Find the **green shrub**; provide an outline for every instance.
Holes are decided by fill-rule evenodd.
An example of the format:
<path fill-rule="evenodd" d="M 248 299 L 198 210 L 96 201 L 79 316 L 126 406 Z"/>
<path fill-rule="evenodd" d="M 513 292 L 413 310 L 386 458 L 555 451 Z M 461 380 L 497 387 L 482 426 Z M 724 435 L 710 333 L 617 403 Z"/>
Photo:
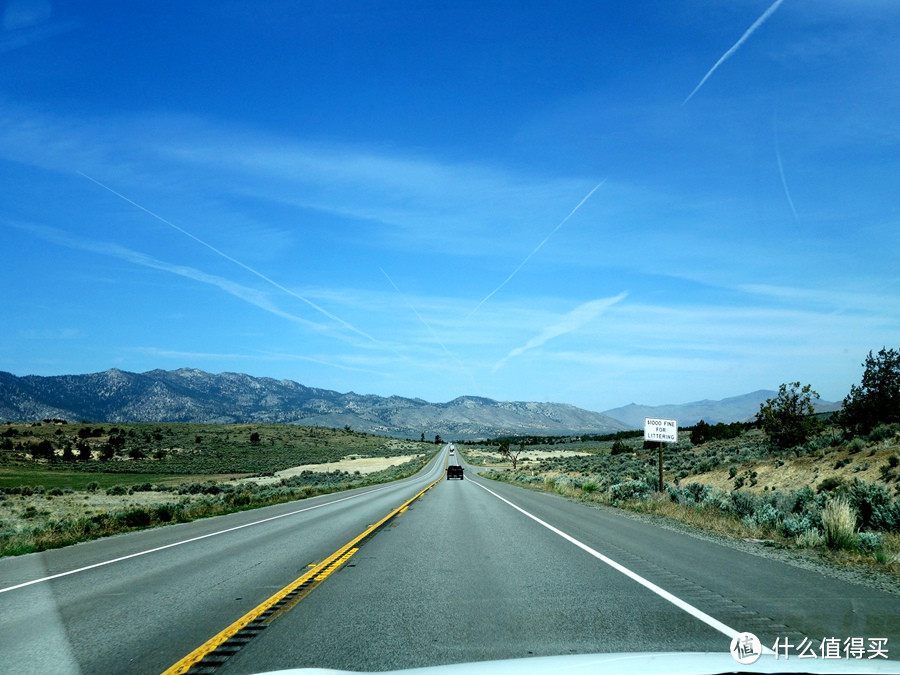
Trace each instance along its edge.
<path fill-rule="evenodd" d="M 822 516 L 825 544 L 831 549 L 852 549 L 857 543 L 856 529 L 856 515 L 846 498 L 839 497 L 829 501 L 823 510 Z"/>
<path fill-rule="evenodd" d="M 731 505 L 733 513 L 739 516 L 752 516 L 757 508 L 757 500 L 751 493 L 732 492 L 731 497 Z"/>
<path fill-rule="evenodd" d="M 624 453 L 628 453 L 633 452 L 632 448 L 625 443 L 620 439 L 616 439 L 613 444 L 611 448 L 610 455 L 618 455 Z"/>
<path fill-rule="evenodd" d="M 645 482 L 641 480 L 630 480 L 612 485 L 609 490 L 610 498 L 611 502 L 616 505 L 624 501 L 632 500 L 645 499 L 649 496 L 650 490 L 650 486 Z"/>
<path fill-rule="evenodd" d="M 781 533 L 786 537 L 795 539 L 808 530 L 813 529 L 810 520 L 807 516 L 789 516 L 781 521 L 780 528 Z"/>
<path fill-rule="evenodd" d="M 123 520 L 125 525 L 129 527 L 148 527 L 151 523 L 151 515 L 146 509 L 135 509 L 125 513 Z"/>
<path fill-rule="evenodd" d="M 174 513 L 172 507 L 165 505 L 160 505 L 155 508 L 155 518 L 160 522 L 166 523 L 171 521 L 174 517 Z"/>
<path fill-rule="evenodd" d="M 891 439 L 899 433 L 900 433 L 900 424 L 896 423 L 891 424 L 878 424 L 869 434 L 867 439 L 871 442 L 879 442 L 885 440 Z"/>
<path fill-rule="evenodd" d="M 711 508 L 713 508 L 723 513 L 732 513 L 732 502 L 729 494 L 715 490 L 711 490 L 704 498 L 702 504 Z"/>
<path fill-rule="evenodd" d="M 250 504 L 251 500 L 251 494 L 244 492 L 239 493 L 235 493 L 228 495 L 226 499 L 231 504 L 235 506 L 246 506 Z"/>
<path fill-rule="evenodd" d="M 865 448 L 866 443 L 863 439 L 858 437 L 854 437 L 849 443 L 848 446 L 850 454 L 855 454 L 861 451 Z"/>
<path fill-rule="evenodd" d="M 781 519 L 781 515 L 777 509 L 770 503 L 764 503 L 755 511 L 751 517 L 754 523 L 762 529 L 775 529 Z"/>
<path fill-rule="evenodd" d="M 841 486 L 843 482 L 840 478 L 836 477 L 829 477 L 818 483 L 820 484 L 816 488 L 818 492 L 828 492 L 832 491 Z"/>
<path fill-rule="evenodd" d="M 107 489 L 106 492 L 107 495 L 118 496 L 127 495 L 129 489 L 122 485 L 116 485 Z"/>
<path fill-rule="evenodd" d="M 858 545 L 860 550 L 873 552 L 881 549 L 883 542 L 883 534 L 879 532 L 860 532 L 858 536 Z"/>
<path fill-rule="evenodd" d="M 900 504 L 895 504 L 885 486 L 879 483 L 872 483 L 855 479 L 846 493 L 849 504 L 857 512 L 858 524 L 861 529 L 867 529 L 889 531 L 900 531 Z"/>
<path fill-rule="evenodd" d="M 810 528 L 796 537 L 796 544 L 801 547 L 810 548 L 815 548 L 825 544 L 825 540 L 822 534 L 815 528 Z"/>
<path fill-rule="evenodd" d="M 808 510 L 811 505 L 815 505 L 816 495 L 810 486 L 805 486 L 791 494 L 794 500 L 793 506 L 790 510 L 796 513 L 802 513 Z"/>
<path fill-rule="evenodd" d="M 713 492 L 712 487 L 695 482 L 691 482 L 683 487 L 682 490 L 683 500 L 698 504 L 706 500 Z"/>

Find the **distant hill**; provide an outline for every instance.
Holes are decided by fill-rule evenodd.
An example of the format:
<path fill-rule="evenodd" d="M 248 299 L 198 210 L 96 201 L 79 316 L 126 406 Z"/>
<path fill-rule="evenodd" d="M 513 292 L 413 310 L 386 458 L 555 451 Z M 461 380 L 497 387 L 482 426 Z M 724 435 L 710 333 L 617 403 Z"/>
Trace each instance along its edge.
<path fill-rule="evenodd" d="M 355 430 L 382 435 L 432 439 L 438 435 L 451 441 L 514 435 L 557 435 L 604 434 L 626 429 L 627 425 L 604 414 L 557 403 L 503 402 L 468 395 L 445 403 L 430 403 L 421 399 L 360 395 L 307 387 L 292 381 L 259 378 L 237 373 L 212 374 L 199 370 L 186 368 L 173 371 L 155 370 L 143 373 L 132 373 L 114 369 L 99 373 L 81 375 L 20 377 L 0 371 L 0 420 L 37 420 L 49 418 L 111 422 L 293 423 L 341 428 L 348 425 Z"/>
<path fill-rule="evenodd" d="M 768 399 L 776 396 L 778 391 L 768 390 L 759 390 L 748 394 L 717 400 L 704 400 L 687 403 L 652 406 L 633 404 L 605 411 L 603 413 L 623 422 L 633 428 L 643 428 L 645 417 L 652 417 L 677 420 L 680 426 L 692 426 L 701 420 L 712 424 L 754 420 L 762 404 Z M 841 404 L 820 400 L 816 406 L 817 411 L 828 412 L 840 409 Z"/>

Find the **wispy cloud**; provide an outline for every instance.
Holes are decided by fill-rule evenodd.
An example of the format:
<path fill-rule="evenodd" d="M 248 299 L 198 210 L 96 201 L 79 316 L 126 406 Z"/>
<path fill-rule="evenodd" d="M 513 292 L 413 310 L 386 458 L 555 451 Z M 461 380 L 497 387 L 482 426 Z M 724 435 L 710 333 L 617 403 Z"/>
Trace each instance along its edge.
<path fill-rule="evenodd" d="M 688 103 L 721 64 L 736 53 L 746 40 L 776 11 L 784 0 L 776 0 L 745 32 L 735 44 L 722 55 L 719 59 L 705 75 L 683 102 L 682 105 Z"/>
<path fill-rule="evenodd" d="M 318 312 L 322 314 L 353 332 L 379 345 L 382 344 L 373 337 L 357 328 L 343 319 L 324 309 L 307 298 L 291 290 L 246 264 L 213 246 L 190 232 L 137 203 L 106 185 L 82 172 L 78 171 L 77 173 L 116 196 L 210 250 L 219 256 L 256 276 L 277 289 L 307 304 Z"/>
<path fill-rule="evenodd" d="M 577 330 L 586 324 L 596 319 L 608 309 L 625 298 L 628 294 L 624 292 L 614 297 L 599 299 L 584 303 L 560 318 L 560 320 L 548 326 L 524 345 L 514 349 L 494 365 L 493 369 L 494 373 L 501 368 L 511 359 L 521 355 L 527 351 L 541 346 L 553 339 Z"/>
<path fill-rule="evenodd" d="M 900 297 L 896 293 L 900 278 L 894 277 L 872 287 L 859 290 L 844 288 L 805 288 L 793 286 L 781 286 L 769 284 L 743 284 L 738 287 L 743 292 L 772 299 L 790 305 L 800 306 L 829 314 L 850 313 L 857 315 L 872 315 L 885 312 L 892 317 L 900 317 Z"/>
<path fill-rule="evenodd" d="M 71 19 L 63 19 L 53 20 L 53 8 L 50 3 L 44 0 L 8 0 L 0 16 L 0 53 L 24 47 L 70 31 L 81 27 L 81 22 Z"/>
<path fill-rule="evenodd" d="M 795 221 L 799 220 L 797 212 L 786 180 L 780 149 L 779 137 L 778 133 L 777 116 L 773 120 L 774 143 L 776 158 L 782 185 L 786 197 Z"/>
<path fill-rule="evenodd" d="M 466 369 L 455 355 L 449 350 L 436 331 L 432 327 L 420 314 L 402 292 L 393 280 L 383 268 L 379 268 L 382 273 L 400 297 L 409 308 L 430 333 L 446 354 L 450 358 L 462 369 L 465 373 Z"/>
<path fill-rule="evenodd" d="M 575 190 L 583 189 L 584 179 L 533 175 L 483 163 L 446 160 L 397 151 L 338 144 L 313 144 L 297 139 L 276 139 L 263 134 L 233 130 L 222 131 L 211 127 L 188 136 L 159 143 L 154 151 L 187 167 L 214 171 L 233 191 L 287 205 L 320 212 L 371 225 L 380 242 L 393 248 L 430 249 L 450 254 L 477 255 L 496 250 L 499 232 L 507 242 L 510 234 L 546 221 L 549 214 L 560 212 Z"/>
<path fill-rule="evenodd" d="M 209 274 L 188 266 L 171 264 L 114 243 L 85 239 L 51 227 L 32 224 L 15 223 L 5 221 L 9 225 L 50 242 L 67 247 L 112 257 L 145 267 L 170 273 L 202 283 L 217 287 L 231 295 L 281 318 L 298 323 L 319 332 L 326 332 L 325 326 L 279 309 L 265 293 L 218 276 Z"/>
<path fill-rule="evenodd" d="M 481 306 L 507 284 L 522 268 L 546 243 L 599 188 L 605 183 L 605 179 L 593 188 L 560 222 L 521 262 L 498 286 L 484 297 L 469 314 L 466 318 L 467 320 L 478 311 Z"/>
<path fill-rule="evenodd" d="M 539 175 L 485 162 L 453 160 L 389 148 L 343 143 L 318 143 L 185 115 L 148 114 L 129 116 L 67 117 L 0 100 L 0 157 L 49 171 L 71 175 L 77 170 L 106 182 L 106 176 L 115 176 L 115 191 L 138 203 L 133 194 L 153 194 L 172 199 L 180 214 L 198 205 L 208 218 L 221 214 L 216 234 L 247 242 L 243 232 L 231 232 L 234 214 L 226 204 L 248 198 L 275 206 L 302 210 L 302 218 L 317 212 L 366 228 L 366 234 L 392 250 L 435 250 L 447 255 L 496 255 L 498 243 L 509 243 L 510 233 L 529 233 L 569 206 L 572 194 L 584 188 L 584 178 Z M 201 226 L 186 228 L 199 235 Z"/>

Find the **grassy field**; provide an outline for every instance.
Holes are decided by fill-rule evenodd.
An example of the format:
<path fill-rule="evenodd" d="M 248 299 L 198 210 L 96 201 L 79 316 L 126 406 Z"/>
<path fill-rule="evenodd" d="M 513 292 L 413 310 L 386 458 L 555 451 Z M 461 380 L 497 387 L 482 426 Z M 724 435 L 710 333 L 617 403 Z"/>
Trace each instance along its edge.
<path fill-rule="evenodd" d="M 14 555 L 52 548 L 134 529 L 164 525 L 395 480 L 415 473 L 434 455 L 439 445 L 374 436 L 343 429 L 273 425 L 127 424 L 106 425 L 46 422 L 9 424 L 0 427 L 0 555 Z"/>
<path fill-rule="evenodd" d="M 115 472 L 111 473 L 79 471 L 62 468 L 51 468 L 41 465 L 18 465 L 0 466 L 0 489 L 25 486 L 42 487 L 48 490 L 55 488 L 67 488 L 78 491 L 86 490 L 89 485 L 96 484 L 101 490 L 116 485 L 134 486 L 147 483 L 148 478 L 152 478 L 154 483 L 165 485 L 176 485 L 189 481 L 222 481 L 239 479 L 252 475 L 248 473 L 149 475 L 144 473 L 135 473 Z"/>

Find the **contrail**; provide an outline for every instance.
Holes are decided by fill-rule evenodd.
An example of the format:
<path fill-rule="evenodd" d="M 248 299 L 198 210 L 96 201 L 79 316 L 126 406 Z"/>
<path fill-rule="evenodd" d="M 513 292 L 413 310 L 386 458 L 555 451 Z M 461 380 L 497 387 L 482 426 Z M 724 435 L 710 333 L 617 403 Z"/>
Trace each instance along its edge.
<path fill-rule="evenodd" d="M 593 188 L 570 212 L 525 258 L 505 280 L 480 301 L 472 311 L 466 316 L 466 320 L 472 317 L 484 303 L 505 286 L 521 269 L 543 246 L 574 214 L 607 180 L 604 179 Z"/>
<path fill-rule="evenodd" d="M 777 116 L 773 119 L 775 150 L 776 158 L 781 180 L 785 195 L 790 206 L 795 221 L 799 220 L 791 195 L 789 191 L 784 172 L 780 151 L 780 147 L 778 135 Z"/>
<path fill-rule="evenodd" d="M 419 320 L 428 330 L 432 335 L 436 341 L 443 349 L 448 356 L 455 361 L 460 368 L 467 373 L 466 369 L 457 358 L 446 346 L 432 327 L 424 319 L 406 297 L 392 279 L 383 268 L 379 267 L 379 269 L 407 305 L 413 312 Z"/>
<path fill-rule="evenodd" d="M 156 219 L 195 241 L 223 258 L 256 276 L 274 287 L 295 298 L 307 304 L 314 309 L 353 332 L 379 345 L 384 346 L 378 340 L 324 309 L 305 297 L 289 289 L 240 261 L 232 257 L 191 233 L 134 201 L 81 171 L 76 172 L 87 179 Z"/>
<path fill-rule="evenodd" d="M 719 66 L 726 60 L 731 57 L 750 36 L 773 14 L 784 0 L 776 0 L 745 32 L 737 42 L 726 52 L 719 59 L 682 103 L 683 106 L 690 100 Z"/>
<path fill-rule="evenodd" d="M 528 341 L 525 345 L 514 349 L 494 365 L 492 372 L 498 371 L 509 360 L 527 351 L 541 346 L 551 340 L 579 329 L 587 323 L 597 318 L 612 306 L 621 301 L 628 296 L 627 292 L 623 292 L 614 297 L 594 300 L 584 303 L 568 313 L 555 323 L 544 328 L 542 332 Z"/>

